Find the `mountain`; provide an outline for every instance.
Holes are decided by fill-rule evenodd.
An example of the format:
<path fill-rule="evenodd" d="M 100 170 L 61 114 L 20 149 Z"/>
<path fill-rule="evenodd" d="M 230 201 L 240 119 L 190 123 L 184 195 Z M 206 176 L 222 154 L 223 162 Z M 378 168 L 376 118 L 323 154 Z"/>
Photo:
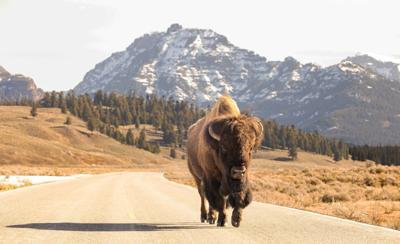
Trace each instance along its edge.
<path fill-rule="evenodd" d="M 353 57 L 349 57 L 345 60 L 352 62 L 372 71 L 379 74 L 392 81 L 399 81 L 400 83 L 400 65 L 392 62 L 386 62 L 380 61 L 370 56 L 366 55 L 358 55 Z"/>
<path fill-rule="evenodd" d="M 0 67 L 0 81 L 3 79 L 8 77 L 9 75 L 10 77 L 10 73 L 1 66 Z"/>
<path fill-rule="evenodd" d="M 400 143 L 400 107 L 400 79 L 398 79 L 398 64 L 378 61 L 366 55 L 350 57 L 337 64 L 325 68 L 312 63 L 304 64 L 289 56 L 282 61 L 271 61 L 251 51 L 237 47 L 228 41 L 226 37 L 210 30 L 184 28 L 177 24 L 173 24 L 164 32 L 155 32 L 136 39 L 126 50 L 115 53 L 94 67 L 74 89 L 78 94 L 95 92 L 100 89 L 110 92 L 128 93 L 134 91 L 140 94 L 155 94 L 207 105 L 211 103 L 219 96 L 226 93 L 234 97 L 242 109 L 247 109 L 262 117 L 275 119 L 282 123 L 293 124 L 307 130 L 317 130 L 327 135 L 342 138 L 347 142 L 359 144 L 365 143 L 374 144 Z"/>
<path fill-rule="evenodd" d="M 37 100 L 43 95 L 43 91 L 37 87 L 33 79 L 20 74 L 12 75 L 0 65 L 0 101 L 5 101 L 10 100 L 8 101 L 18 100 L 23 98 Z"/>

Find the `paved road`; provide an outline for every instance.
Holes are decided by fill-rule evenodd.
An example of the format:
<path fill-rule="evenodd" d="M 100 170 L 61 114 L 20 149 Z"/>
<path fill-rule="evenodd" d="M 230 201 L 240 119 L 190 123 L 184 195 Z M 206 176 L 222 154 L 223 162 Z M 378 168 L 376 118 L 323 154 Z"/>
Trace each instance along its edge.
<path fill-rule="evenodd" d="M 223 228 L 199 223 L 199 197 L 194 189 L 168 181 L 156 173 L 114 173 L 39 185 L 19 189 L 0 193 L 0 243 L 195 243 L 344 243 L 400 243 L 400 232 L 392 230 L 292 209 L 267 204 L 253 203 L 244 211 L 245 216 L 240 228 L 228 227 Z"/>

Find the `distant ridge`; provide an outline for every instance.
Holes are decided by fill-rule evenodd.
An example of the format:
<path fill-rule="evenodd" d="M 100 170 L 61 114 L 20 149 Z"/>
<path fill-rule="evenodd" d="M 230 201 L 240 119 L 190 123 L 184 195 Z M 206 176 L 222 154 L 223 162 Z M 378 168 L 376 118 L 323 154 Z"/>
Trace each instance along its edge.
<path fill-rule="evenodd" d="M 0 66 L 0 101 L 13 101 L 23 99 L 23 98 L 31 100 L 38 100 L 43 95 L 43 91 L 37 87 L 33 79 L 20 74 L 11 75 L 4 67 Z"/>

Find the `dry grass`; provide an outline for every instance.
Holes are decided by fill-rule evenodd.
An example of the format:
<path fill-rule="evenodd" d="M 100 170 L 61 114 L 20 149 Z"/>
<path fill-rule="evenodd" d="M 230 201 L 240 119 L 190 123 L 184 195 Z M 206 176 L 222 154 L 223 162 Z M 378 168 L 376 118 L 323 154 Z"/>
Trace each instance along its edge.
<path fill-rule="evenodd" d="M 299 160 L 293 161 L 288 160 L 286 151 L 277 150 L 273 151 L 260 151 L 255 154 L 250 173 L 255 200 L 270 203 L 307 210 L 373 224 L 400 229 L 400 167 L 379 166 L 371 162 L 342 161 L 338 163 L 327 157 L 303 152 L 299 152 Z M 173 160 L 169 156 L 169 148 L 162 147 L 160 155 L 155 155 L 143 150 L 122 144 L 101 134 L 89 132 L 81 120 L 74 118 L 72 125 L 63 125 L 67 115 L 61 114 L 59 109 L 39 109 L 36 119 L 29 116 L 30 107 L 0 107 L 0 175 L 68 175 L 80 173 L 104 173 L 114 171 L 163 171 L 168 179 L 185 184 L 194 186 L 194 182 L 187 169 L 186 161 L 181 159 L 185 151 L 178 149 L 178 159 Z M 151 126 L 146 125 L 146 132 L 151 140 L 156 141 L 161 139 L 161 132 L 155 132 Z M 0 185 L 0 191 L 14 187 Z M 135 135 L 140 130 L 134 130 Z"/>
<path fill-rule="evenodd" d="M 349 161 L 343 161 L 336 163 L 328 157 L 303 152 L 299 152 L 299 161 L 286 161 L 287 152 L 279 150 L 273 151 L 260 151 L 254 157 L 250 176 L 254 196 L 257 201 L 281 205 L 325 214 L 391 228 L 400 229 L 400 167 L 379 166 L 369 162 L 365 163 Z M 194 186 L 194 182 L 185 168 L 184 170 L 169 172 L 165 174 L 168 179 L 189 185 Z"/>
<path fill-rule="evenodd" d="M 151 153 L 131 146 L 123 145 L 118 142 L 99 133 L 92 133 L 86 129 L 85 123 L 74 116 L 71 125 L 64 125 L 67 115 L 60 113 L 60 109 L 46 108 L 38 109 L 38 116 L 34 118 L 29 115 L 30 107 L 16 107 L 0 106 L 0 173 L 3 174 L 7 171 L 15 171 L 20 170 L 16 166 L 21 167 L 29 172 L 38 172 L 44 170 L 46 174 L 51 172 L 51 175 L 68 174 L 70 168 L 77 169 L 86 172 L 103 172 L 115 168 L 123 170 L 133 168 L 138 169 L 159 170 L 160 167 L 173 163 L 168 156 L 162 155 L 155 155 Z"/>
<path fill-rule="evenodd" d="M 19 188 L 19 186 L 7 184 L 0 184 L 0 191 L 12 190 L 15 189 Z"/>
<path fill-rule="evenodd" d="M 22 182 L 22 184 L 21 185 L 5 184 L 0 183 L 0 191 L 3 191 L 16 189 L 22 187 L 31 186 L 32 184 L 32 182 L 26 179 Z"/>

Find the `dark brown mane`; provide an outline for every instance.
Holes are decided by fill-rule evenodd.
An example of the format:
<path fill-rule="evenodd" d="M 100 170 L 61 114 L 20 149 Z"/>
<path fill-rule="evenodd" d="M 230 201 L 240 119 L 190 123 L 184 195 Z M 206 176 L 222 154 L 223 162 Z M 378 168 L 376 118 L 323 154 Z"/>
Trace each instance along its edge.
<path fill-rule="evenodd" d="M 263 138 L 263 133 L 261 133 L 258 119 L 245 115 L 241 115 L 238 117 L 222 117 L 217 120 L 226 120 L 221 130 L 221 134 L 228 134 L 233 135 L 236 140 L 240 143 L 250 142 L 256 147 L 260 145 Z M 207 142 L 211 145 L 215 144 L 215 140 L 213 140 L 210 136 L 206 134 Z M 216 120 L 211 120 L 213 121 L 209 121 L 208 125 L 214 124 Z"/>

